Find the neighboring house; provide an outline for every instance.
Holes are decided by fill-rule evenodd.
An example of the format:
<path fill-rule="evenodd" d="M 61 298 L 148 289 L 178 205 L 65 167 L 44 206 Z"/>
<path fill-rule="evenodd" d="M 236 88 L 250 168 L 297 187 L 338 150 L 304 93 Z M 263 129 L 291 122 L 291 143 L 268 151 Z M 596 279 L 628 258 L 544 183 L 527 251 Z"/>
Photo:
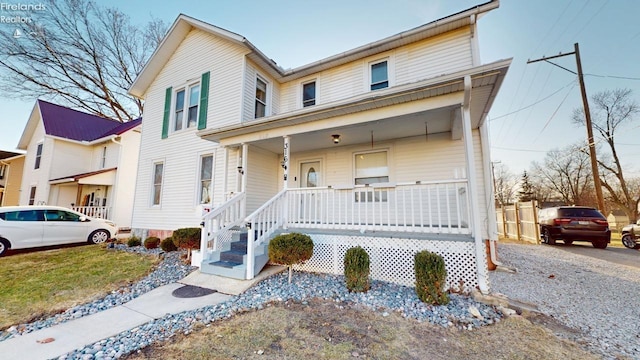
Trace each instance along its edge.
<path fill-rule="evenodd" d="M 22 166 L 24 159 L 24 155 L 14 152 L 0 150 L 0 206 L 5 206 L 18 205 L 18 201 L 20 186 L 20 181 L 22 173 Z"/>
<path fill-rule="evenodd" d="M 19 205 L 46 204 L 67 207 L 91 216 L 109 219 L 115 222 L 119 228 L 130 228 L 140 138 L 141 119 L 124 123 L 88 114 L 44 101 L 38 99 L 32 111 L 19 142 L 18 148 L 26 152 Z"/>
<path fill-rule="evenodd" d="M 167 235 L 179 227 L 204 225 L 200 271 L 251 279 L 266 262 L 265 246 L 276 233 L 297 231 L 309 234 L 315 242 L 314 256 L 300 269 L 341 274 L 343 255 L 349 247 L 361 245 L 371 254 L 372 277 L 413 286 L 413 256 L 423 248 L 442 254 L 447 264 L 449 286 L 489 290 L 484 239 L 496 239 L 489 147 L 487 115 L 512 60 L 480 64 L 476 20 L 499 5 L 495 0 L 407 31 L 295 69 L 284 70 L 242 36 L 184 15 L 179 16 L 129 91 L 145 101 L 141 149 L 132 228 L 138 236 Z M 244 246 L 229 243 L 238 239 L 249 244 L 246 255 L 231 259 Z"/>
<path fill-rule="evenodd" d="M 622 228 L 630 223 L 629 217 L 627 215 L 624 211 L 620 209 L 616 209 L 611 211 L 607 218 L 608 223 L 611 230 L 615 230 L 620 231 Z"/>

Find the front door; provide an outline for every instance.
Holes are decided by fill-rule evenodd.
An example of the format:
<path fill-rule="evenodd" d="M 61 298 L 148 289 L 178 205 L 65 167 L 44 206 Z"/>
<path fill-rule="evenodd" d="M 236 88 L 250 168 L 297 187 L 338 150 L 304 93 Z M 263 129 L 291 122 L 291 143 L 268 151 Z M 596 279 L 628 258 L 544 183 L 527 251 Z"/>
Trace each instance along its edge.
<path fill-rule="evenodd" d="M 317 217 L 320 213 L 319 205 L 319 198 L 313 188 L 320 186 L 322 181 L 321 162 L 319 161 L 314 161 L 302 162 L 300 165 L 300 188 L 307 188 L 309 191 L 303 191 L 300 201 L 300 210 L 299 212 L 300 220 L 305 223 L 317 223 Z"/>

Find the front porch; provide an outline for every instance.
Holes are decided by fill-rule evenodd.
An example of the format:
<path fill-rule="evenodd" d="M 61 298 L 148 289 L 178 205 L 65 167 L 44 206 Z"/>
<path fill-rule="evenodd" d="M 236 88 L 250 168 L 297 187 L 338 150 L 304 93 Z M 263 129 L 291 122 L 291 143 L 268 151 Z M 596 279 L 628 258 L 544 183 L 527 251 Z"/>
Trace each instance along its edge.
<path fill-rule="evenodd" d="M 115 182 L 116 168 L 110 168 L 86 173 L 78 174 L 61 178 L 49 180 L 51 187 L 48 204 L 66 207 L 90 217 L 113 220 L 111 201 L 114 196 L 113 191 Z"/>
<path fill-rule="evenodd" d="M 246 204 L 246 193 L 237 193 L 226 203 L 205 216 L 201 247 L 200 272 L 247 279 L 253 278 L 267 262 L 266 249 L 270 238 L 281 233 L 300 232 L 310 235 L 315 244 L 313 257 L 303 265 L 295 266 L 300 270 L 338 274 L 342 274 L 344 253 L 351 247 L 360 246 L 366 249 L 371 259 L 371 278 L 414 286 L 413 257 L 417 251 L 427 250 L 440 254 L 445 260 L 448 272 L 447 287 L 470 291 L 478 286 L 476 270 L 476 247 L 471 232 L 468 186 L 466 178 L 448 181 L 376 186 L 359 186 L 337 189 L 332 187 L 296 188 L 283 190 L 250 215 L 242 217 Z M 243 250 L 234 264 L 219 264 L 226 261 L 225 252 L 237 255 L 240 246 Z M 486 264 L 486 257 L 481 262 Z"/>
<path fill-rule="evenodd" d="M 234 275 L 252 279 L 266 262 L 267 244 L 272 237 L 280 233 L 295 231 L 310 234 L 316 246 L 313 257 L 298 268 L 306 270 L 342 274 L 344 254 L 349 247 L 358 246 L 365 248 L 371 257 L 371 274 L 373 278 L 414 286 L 413 262 L 416 251 L 430 250 L 444 257 L 448 273 L 447 286 L 462 290 L 477 288 L 484 292 L 488 292 L 488 272 L 484 240 L 491 238 L 493 207 L 486 114 L 507 67 L 497 63 L 494 68 L 483 68 L 377 92 L 366 97 L 359 96 L 342 102 L 270 117 L 242 125 L 199 132 L 203 138 L 218 142 L 223 150 L 221 192 L 225 200 L 203 219 L 201 272 L 218 271 L 220 266 L 233 269 Z M 245 244 L 240 252 L 239 242 Z"/>

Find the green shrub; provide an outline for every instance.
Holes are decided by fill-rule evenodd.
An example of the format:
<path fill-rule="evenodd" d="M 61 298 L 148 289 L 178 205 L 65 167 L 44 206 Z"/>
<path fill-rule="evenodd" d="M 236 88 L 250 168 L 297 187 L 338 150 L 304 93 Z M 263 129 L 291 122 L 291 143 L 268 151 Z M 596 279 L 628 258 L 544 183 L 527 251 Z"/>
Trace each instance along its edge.
<path fill-rule="evenodd" d="M 157 237 L 153 237 L 153 236 L 145 239 L 144 243 L 144 247 L 147 249 L 153 249 L 158 248 L 158 247 L 160 243 L 160 239 Z"/>
<path fill-rule="evenodd" d="M 415 263 L 416 291 L 420 300 L 426 303 L 437 305 L 445 305 L 449 303 L 449 298 L 448 294 L 445 290 L 445 283 L 447 275 L 443 258 L 439 255 L 425 250 L 417 253 L 415 256 Z"/>
<path fill-rule="evenodd" d="M 314 245 L 312 240 L 308 235 L 297 233 L 291 233 L 276 236 L 269 242 L 268 251 L 270 261 L 277 264 L 287 265 L 289 268 L 289 283 L 291 283 L 292 270 L 292 266 L 310 259 L 313 254 Z"/>
<path fill-rule="evenodd" d="M 191 250 L 200 248 L 201 234 L 201 228 L 182 228 L 174 231 L 172 237 L 173 237 L 173 241 L 177 248 L 183 249 L 187 249 L 187 260 L 189 260 L 191 256 Z"/>
<path fill-rule="evenodd" d="M 160 242 L 160 247 L 163 251 L 167 252 L 176 251 L 177 249 L 176 245 L 174 244 L 173 239 L 172 237 L 167 237 Z"/>
<path fill-rule="evenodd" d="M 361 246 L 348 249 L 344 257 L 344 273 L 346 285 L 350 292 L 365 292 L 369 290 L 370 286 L 369 282 L 370 266 L 370 261 L 368 253 Z"/>
<path fill-rule="evenodd" d="M 127 243 L 128 247 L 133 247 L 142 245 L 141 244 L 141 239 L 138 237 L 134 235 L 133 235 L 128 238 Z"/>

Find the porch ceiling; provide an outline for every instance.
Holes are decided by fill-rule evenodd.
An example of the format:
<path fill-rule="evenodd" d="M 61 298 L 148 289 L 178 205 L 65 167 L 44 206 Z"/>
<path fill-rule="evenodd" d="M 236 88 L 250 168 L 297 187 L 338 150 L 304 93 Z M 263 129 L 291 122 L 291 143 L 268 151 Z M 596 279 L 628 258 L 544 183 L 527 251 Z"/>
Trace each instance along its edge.
<path fill-rule="evenodd" d="M 458 107 L 449 107 L 391 117 L 380 120 L 307 132 L 291 135 L 291 149 L 296 152 L 345 146 L 367 143 L 374 143 L 389 140 L 417 136 L 426 136 L 441 133 L 451 132 L 452 115 Z M 283 137 L 275 137 L 256 141 L 250 144 L 275 153 L 283 154 Z M 334 144 L 332 135 L 341 135 L 339 144 Z"/>
<path fill-rule="evenodd" d="M 302 109 L 222 128 L 201 130 L 198 135 L 205 139 L 219 143 L 223 146 L 237 146 L 243 143 L 250 143 L 276 153 L 282 153 L 283 141 L 282 137 L 287 135 L 295 142 L 291 145 L 299 151 L 370 142 L 373 134 L 373 142 L 406 137 L 451 132 L 452 139 L 460 139 L 462 129 L 460 110 L 464 92 L 464 76 L 471 76 L 472 81 L 471 102 L 471 128 L 478 128 L 486 118 L 511 61 L 510 59 L 495 62 L 455 73 L 363 94 L 344 100 Z M 338 145 L 332 143 L 332 134 L 340 134 L 341 140 Z"/>

